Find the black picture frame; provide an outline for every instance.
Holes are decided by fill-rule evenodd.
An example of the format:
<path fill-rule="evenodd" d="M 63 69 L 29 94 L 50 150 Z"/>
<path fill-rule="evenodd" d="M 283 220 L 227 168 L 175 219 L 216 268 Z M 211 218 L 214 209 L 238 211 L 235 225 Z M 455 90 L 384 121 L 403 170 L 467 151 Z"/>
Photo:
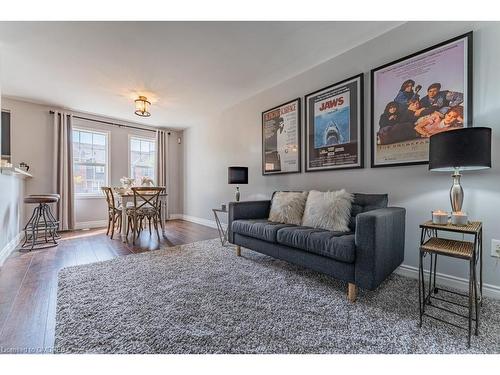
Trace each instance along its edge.
<path fill-rule="evenodd" d="M 466 98 L 463 102 L 466 106 L 466 118 L 463 122 L 463 127 L 471 127 L 473 118 L 473 31 L 469 32 L 447 40 L 398 59 L 378 67 L 371 70 L 370 78 L 371 94 L 370 100 L 371 122 L 370 138 L 371 152 L 371 168 L 395 167 L 400 166 L 423 165 L 428 164 L 428 155 L 426 160 L 377 163 L 376 150 L 377 142 L 375 138 L 377 115 L 375 108 L 375 101 L 377 94 L 375 90 L 375 75 L 381 70 L 417 57 L 458 41 L 465 40 L 466 55 L 465 64 L 463 71 L 465 79 L 466 90 L 461 94 L 466 94 Z"/>
<path fill-rule="evenodd" d="M 301 137 L 302 125 L 302 117 L 301 98 L 299 97 L 281 104 L 262 112 L 261 116 L 262 152 L 262 162 L 261 166 L 262 170 L 262 175 L 266 176 L 284 174 L 302 173 L 302 141 Z M 272 171 L 266 170 L 266 151 L 265 128 L 266 124 L 265 115 L 279 110 L 284 109 L 295 104 L 296 135 L 297 139 L 296 145 L 297 149 L 297 154 L 296 163 L 297 169 L 288 171 L 276 170 Z M 278 150 L 272 152 L 274 152 L 279 156 Z M 280 166 L 281 164 L 281 158 L 280 160 Z"/>
<path fill-rule="evenodd" d="M 364 168 L 365 151 L 364 148 L 364 72 L 314 91 L 304 96 L 305 110 L 305 172 L 314 172 L 338 170 L 357 169 Z M 311 118 L 311 112 L 314 118 L 314 112 L 310 111 L 314 96 L 348 88 L 348 85 L 354 83 L 356 88 L 355 90 L 349 89 L 351 95 L 351 90 L 356 92 L 350 96 L 349 107 L 349 114 L 350 118 L 349 125 L 353 122 L 355 123 L 355 142 L 351 142 L 343 144 L 339 144 L 339 149 L 344 147 L 355 148 L 356 162 L 352 163 L 323 165 L 318 167 L 311 167 L 311 154 L 315 148 L 310 145 L 314 143 L 314 130 L 312 131 L 313 124 Z M 325 145 L 322 149 L 328 149 L 336 147 L 336 145 Z M 355 111 L 350 111 L 353 106 Z M 331 152 L 335 153 L 336 149 Z"/>

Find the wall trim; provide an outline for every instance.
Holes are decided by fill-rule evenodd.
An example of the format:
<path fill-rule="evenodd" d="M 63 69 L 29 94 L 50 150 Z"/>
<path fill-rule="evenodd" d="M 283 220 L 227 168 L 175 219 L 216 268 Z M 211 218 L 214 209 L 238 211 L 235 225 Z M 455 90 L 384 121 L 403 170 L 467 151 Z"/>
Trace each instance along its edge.
<path fill-rule="evenodd" d="M 215 221 L 216 220 L 211 220 L 192 216 L 181 214 L 171 214 L 170 217 L 172 219 L 179 219 L 184 220 L 198 224 L 206 226 L 217 229 L 217 225 Z"/>
<path fill-rule="evenodd" d="M 463 291 L 468 292 L 468 281 L 467 279 L 441 273 L 436 273 L 436 282 L 443 286 L 457 289 Z M 409 277 L 414 279 L 418 279 L 418 267 L 411 266 L 403 264 L 396 269 L 395 273 L 404 276 Z M 500 287 L 490 284 L 483 283 L 483 295 L 490 298 L 500 299 Z M 424 270 L 424 275 L 426 276 L 430 275 L 428 271 Z"/>
<path fill-rule="evenodd" d="M 14 251 L 20 243 L 23 237 L 23 232 L 19 232 L 15 237 L 0 250 L 0 266 L 4 265 L 3 264 L 7 259 Z"/>
<path fill-rule="evenodd" d="M 100 220 L 96 221 L 80 222 L 79 222 L 75 224 L 75 229 L 78 230 L 85 229 L 98 228 L 107 227 L 108 221 L 106 220 Z"/>

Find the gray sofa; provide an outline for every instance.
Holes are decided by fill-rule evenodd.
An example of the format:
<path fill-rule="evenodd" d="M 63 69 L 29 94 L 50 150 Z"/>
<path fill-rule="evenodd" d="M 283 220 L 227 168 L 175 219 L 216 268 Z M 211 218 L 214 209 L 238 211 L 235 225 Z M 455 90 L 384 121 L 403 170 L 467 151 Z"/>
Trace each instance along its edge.
<path fill-rule="evenodd" d="M 387 207 L 388 198 L 386 194 L 365 194 L 355 193 L 351 211 L 350 232 L 336 232 L 268 221 L 271 200 L 233 202 L 229 203 L 228 232 L 229 243 L 237 245 L 237 255 L 240 255 L 241 246 L 273 257 L 284 260 L 324 273 L 348 283 L 348 297 L 352 302 L 356 299 L 357 287 L 373 290 L 404 261 L 405 209 L 397 207 Z"/>

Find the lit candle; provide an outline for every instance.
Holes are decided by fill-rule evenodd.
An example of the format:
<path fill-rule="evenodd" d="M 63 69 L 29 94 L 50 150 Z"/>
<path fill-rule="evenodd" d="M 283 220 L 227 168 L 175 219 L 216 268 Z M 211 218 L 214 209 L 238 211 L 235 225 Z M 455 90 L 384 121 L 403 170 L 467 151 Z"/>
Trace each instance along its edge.
<path fill-rule="evenodd" d="M 460 211 L 458 212 L 453 212 L 451 218 L 451 223 L 454 225 L 467 225 L 468 221 L 467 220 L 468 218 L 466 213 Z"/>
<path fill-rule="evenodd" d="M 448 214 L 446 211 L 438 210 L 437 210 L 432 212 L 432 218 L 433 224 L 444 225 L 446 225 L 448 222 Z"/>

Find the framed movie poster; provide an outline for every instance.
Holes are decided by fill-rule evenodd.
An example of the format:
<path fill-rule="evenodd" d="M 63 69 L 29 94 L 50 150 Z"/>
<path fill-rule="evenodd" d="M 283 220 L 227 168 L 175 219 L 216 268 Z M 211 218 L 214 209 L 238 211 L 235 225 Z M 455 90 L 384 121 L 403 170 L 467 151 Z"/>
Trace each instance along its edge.
<path fill-rule="evenodd" d="M 472 32 L 470 32 L 372 70 L 371 75 L 371 167 L 379 167 L 424 164 L 428 164 L 429 137 L 437 133 L 472 125 Z"/>
<path fill-rule="evenodd" d="M 301 133 L 301 104 L 300 97 L 291 101 L 266 111 L 262 113 L 262 171 L 263 175 L 291 173 L 297 173 L 301 172 Z"/>
<path fill-rule="evenodd" d="M 306 172 L 340 169 L 357 168 L 362 168 L 364 159 L 363 124 L 363 73 L 319 90 L 305 96 L 306 108 Z"/>

